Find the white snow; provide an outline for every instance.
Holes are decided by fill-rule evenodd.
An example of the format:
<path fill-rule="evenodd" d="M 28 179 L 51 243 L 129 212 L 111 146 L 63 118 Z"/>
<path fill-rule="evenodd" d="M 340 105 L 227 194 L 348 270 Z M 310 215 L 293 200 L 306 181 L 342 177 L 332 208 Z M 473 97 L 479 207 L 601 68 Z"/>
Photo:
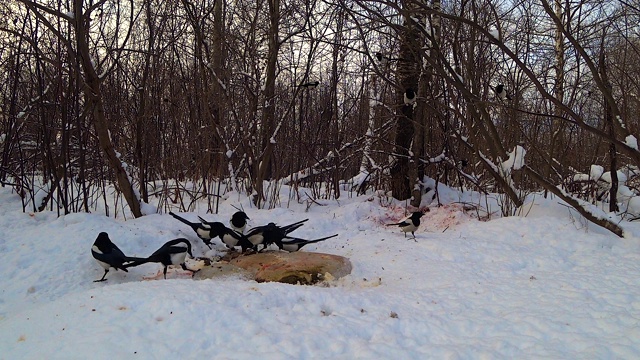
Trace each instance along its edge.
<path fill-rule="evenodd" d="M 489 34 L 494 38 L 498 40 L 499 40 L 499 31 L 495 28 L 492 28 L 488 29 Z"/>
<path fill-rule="evenodd" d="M 522 147 L 518 145 L 514 149 L 510 154 L 509 152 L 509 157 L 506 161 L 502 163 L 503 170 L 507 173 L 509 173 L 509 169 L 519 170 L 525 165 L 525 160 L 526 150 Z"/>
<path fill-rule="evenodd" d="M 625 139 L 625 141 L 626 145 L 636 150 L 638 150 L 638 146 L 637 139 L 636 137 L 632 135 L 628 135 Z"/>
<path fill-rule="evenodd" d="M 591 165 L 590 170 L 590 179 L 596 181 L 600 179 L 604 173 L 604 167 L 603 167 L 599 165 Z"/>
<path fill-rule="evenodd" d="M 234 277 L 195 281 L 170 270 L 167 280 L 142 280 L 162 268 L 157 264 L 144 264 L 125 273 L 111 269 L 103 283 L 93 283 L 104 271 L 89 252 L 98 233 L 104 230 L 128 256 L 147 256 L 168 240 L 184 236 L 191 241 L 195 257 L 220 253 L 225 247 L 216 239 L 214 251 L 208 250 L 189 227 L 166 215 L 154 214 L 126 221 L 85 213 L 56 217 L 55 212 L 21 213 L 21 200 L 6 187 L 0 190 L 0 359 L 66 358 L 91 359 L 133 358 L 137 359 L 200 358 L 243 359 L 323 358 L 356 359 L 444 359 L 558 359 L 637 358 L 640 351 L 640 223 L 625 223 L 625 240 L 587 222 L 554 198 L 530 196 L 522 212 L 526 217 L 495 218 L 481 222 L 476 217 L 499 212 L 494 202 L 481 200 L 476 193 L 458 193 L 439 184 L 439 198 L 446 204 L 429 208 L 416 234 L 416 241 L 406 239 L 397 227 L 383 226 L 407 216 L 399 203 L 387 202 L 373 194 L 358 197 L 345 195 L 339 201 L 321 200 L 316 204 L 290 202 L 290 208 L 253 209 L 248 198 L 235 193 L 222 202 L 220 214 L 206 214 L 206 204 L 184 217 L 195 220 L 197 215 L 226 223 L 237 205 L 245 207 L 254 227 L 272 221 L 282 225 L 309 217 L 309 221 L 293 234 L 306 239 L 339 233 L 338 237 L 302 249 L 347 256 L 353 264 L 353 274 L 320 287 L 255 282 Z M 287 204 L 290 188 L 283 185 L 279 204 Z M 480 204 L 480 212 L 463 210 L 463 204 Z"/>
<path fill-rule="evenodd" d="M 233 151 L 229 149 L 229 150 L 226 151 L 226 154 L 225 154 L 228 159 L 230 159 L 233 155 L 234 152 Z"/>

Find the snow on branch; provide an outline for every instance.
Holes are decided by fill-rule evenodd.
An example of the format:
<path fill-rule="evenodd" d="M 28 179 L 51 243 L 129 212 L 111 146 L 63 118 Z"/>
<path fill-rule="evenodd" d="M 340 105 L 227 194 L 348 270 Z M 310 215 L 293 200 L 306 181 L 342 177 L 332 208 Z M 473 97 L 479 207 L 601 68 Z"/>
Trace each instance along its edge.
<path fill-rule="evenodd" d="M 353 147 L 363 141 L 371 135 L 367 134 L 358 137 L 352 142 L 344 144 L 340 149 L 330 151 L 326 156 L 318 161 L 314 164 L 308 167 L 290 175 L 282 179 L 283 184 L 288 184 L 292 182 L 298 181 L 323 172 L 327 170 L 328 164 L 334 159 L 335 155 L 345 150 Z M 378 133 L 389 127 L 392 123 L 392 121 L 388 121 L 377 129 L 375 132 Z"/>

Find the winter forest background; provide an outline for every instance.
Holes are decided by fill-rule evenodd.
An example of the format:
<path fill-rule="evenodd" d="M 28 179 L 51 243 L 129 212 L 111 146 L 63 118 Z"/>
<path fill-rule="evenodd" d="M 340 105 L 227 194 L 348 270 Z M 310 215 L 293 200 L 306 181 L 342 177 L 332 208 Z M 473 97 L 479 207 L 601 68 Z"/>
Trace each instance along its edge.
<path fill-rule="evenodd" d="M 216 212 L 219 197 L 232 190 L 252 196 L 254 206 L 261 208 L 278 206 L 280 188 L 291 186 L 290 201 L 313 203 L 317 199 L 336 199 L 369 192 L 383 202 L 393 197 L 415 208 L 438 202 L 437 184 L 494 194 L 499 198 L 501 216 L 515 215 L 527 194 L 540 191 L 555 194 L 590 220 L 623 237 L 623 230 L 601 210 L 633 220 L 640 216 L 637 182 L 640 157 L 636 140 L 640 119 L 640 5 L 633 1 L 520 0 L 404 0 L 254 0 L 156 1 L 11 0 L 0 2 L 0 182 L 21 194 L 24 211 L 103 212 L 111 216 L 138 216 L 174 207 L 190 212 L 196 201 L 207 200 L 209 211 Z M 417 91 L 416 105 L 405 105 L 404 94 L 408 88 Z M 494 89 L 503 83 L 509 97 L 497 96 Z M 159 208 L 147 205 L 154 196 Z"/>

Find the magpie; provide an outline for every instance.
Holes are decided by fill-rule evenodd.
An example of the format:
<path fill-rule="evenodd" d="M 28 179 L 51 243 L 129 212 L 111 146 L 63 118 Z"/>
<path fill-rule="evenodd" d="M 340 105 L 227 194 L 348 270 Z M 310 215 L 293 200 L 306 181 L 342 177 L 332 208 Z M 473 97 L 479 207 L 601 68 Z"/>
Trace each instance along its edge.
<path fill-rule="evenodd" d="M 245 220 L 250 220 L 246 213 L 242 211 L 238 211 L 233 214 L 230 220 L 231 229 L 241 234 L 243 234 L 246 227 L 247 221 Z M 203 217 L 198 216 L 202 224 L 210 226 L 214 223 L 209 222 L 202 218 Z"/>
<path fill-rule="evenodd" d="M 219 233 L 218 235 L 221 240 L 227 247 L 227 248 L 232 249 L 237 246 L 241 246 L 242 252 L 244 252 L 251 248 L 254 248 L 253 244 L 249 240 L 244 234 L 239 233 L 232 229 L 228 228 L 221 223 L 218 224 L 222 225 L 219 228 Z"/>
<path fill-rule="evenodd" d="M 206 222 L 203 218 L 199 217 L 204 224 L 202 225 L 210 227 L 210 233 L 214 237 L 219 237 L 222 242 L 230 249 L 234 248 L 236 246 L 241 246 L 243 252 L 249 248 L 253 248 L 246 236 L 241 232 L 231 229 L 227 228 L 223 223 L 219 222 Z"/>
<path fill-rule="evenodd" d="M 415 91 L 411 88 L 407 88 L 404 94 L 404 104 L 407 105 L 413 105 L 416 101 L 416 95 Z"/>
<path fill-rule="evenodd" d="M 319 81 L 314 81 L 312 82 L 308 82 L 300 84 L 299 87 L 311 88 L 312 89 L 318 86 L 319 85 Z"/>
<path fill-rule="evenodd" d="M 190 226 L 196 233 L 199 238 L 211 249 L 211 239 L 215 238 L 215 237 L 220 235 L 224 227 L 223 223 L 193 223 L 171 212 L 168 213 L 176 219 Z"/>
<path fill-rule="evenodd" d="M 91 251 L 94 258 L 105 270 L 102 278 L 94 281 L 95 282 L 100 282 L 108 280 L 105 278 L 111 267 L 117 270 L 121 270 L 128 272 L 124 263 L 139 260 L 141 258 L 128 257 L 112 242 L 106 232 L 100 232 L 93 245 Z"/>
<path fill-rule="evenodd" d="M 420 219 L 424 214 L 418 211 L 412 213 L 412 215 L 404 219 L 400 223 L 386 224 L 388 226 L 399 226 L 401 230 L 405 233 L 405 238 L 407 232 L 411 232 L 415 240 L 415 231 L 419 227 L 420 223 Z"/>
<path fill-rule="evenodd" d="M 286 241 L 282 241 L 275 243 L 278 245 L 279 249 L 284 250 L 290 252 L 295 252 L 299 250 L 304 246 L 310 244 L 320 242 L 337 236 L 339 234 L 334 234 L 334 235 L 318 239 L 311 240 L 307 240 L 298 238 L 290 237 L 285 237 Z"/>
<path fill-rule="evenodd" d="M 495 92 L 497 97 L 502 100 L 508 99 L 506 100 L 511 100 L 511 98 L 507 92 L 503 84 L 498 84 L 494 89 Z"/>
<path fill-rule="evenodd" d="M 185 265 L 186 256 L 187 254 L 193 257 L 191 250 L 191 244 L 186 238 L 178 238 L 167 242 L 163 245 L 151 255 L 149 257 L 137 260 L 125 265 L 126 268 L 137 266 L 151 262 L 161 263 L 164 267 L 163 272 L 164 278 L 166 279 L 167 268 L 171 265 L 180 265 L 185 270 L 194 273 L 195 271 L 188 269 Z"/>
<path fill-rule="evenodd" d="M 241 211 L 236 211 L 232 216 L 230 220 L 231 229 L 239 233 L 243 234 L 246 227 L 247 221 L 247 220 L 251 220 L 250 219 L 245 212 Z"/>
<path fill-rule="evenodd" d="M 255 227 L 249 230 L 246 236 L 252 244 L 255 251 L 258 251 L 257 246 L 261 244 L 263 245 L 263 250 L 269 245 L 280 239 L 280 240 L 303 225 L 308 219 L 303 220 L 285 226 L 279 227 L 274 223 L 270 223 L 266 225 Z"/>

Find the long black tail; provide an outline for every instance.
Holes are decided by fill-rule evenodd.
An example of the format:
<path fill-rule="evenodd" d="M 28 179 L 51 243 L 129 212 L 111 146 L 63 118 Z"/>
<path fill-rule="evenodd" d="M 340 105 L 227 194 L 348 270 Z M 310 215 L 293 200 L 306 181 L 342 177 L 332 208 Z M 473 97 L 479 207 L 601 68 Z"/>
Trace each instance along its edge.
<path fill-rule="evenodd" d="M 281 229 L 286 233 L 284 234 L 288 234 L 294 231 L 303 225 L 305 224 L 303 223 L 307 221 L 310 219 L 304 219 L 304 220 L 281 227 Z"/>
<path fill-rule="evenodd" d="M 131 261 L 123 265 L 125 269 L 131 267 L 133 267 L 141 265 L 149 262 L 153 262 L 151 258 L 143 258 L 127 257 L 127 261 Z"/>
<path fill-rule="evenodd" d="M 169 212 L 170 215 L 176 219 L 188 225 L 194 229 L 195 230 L 197 229 L 199 224 L 195 223 L 193 223 L 177 215 L 172 212 Z"/>
<path fill-rule="evenodd" d="M 330 236 L 317 239 L 309 240 L 298 238 L 286 236 L 283 240 L 282 242 L 283 244 L 292 243 L 300 243 L 304 242 L 305 244 L 309 244 L 319 242 L 338 236 L 338 234 L 335 234 Z M 284 239 L 291 239 L 291 241 L 284 241 Z"/>

